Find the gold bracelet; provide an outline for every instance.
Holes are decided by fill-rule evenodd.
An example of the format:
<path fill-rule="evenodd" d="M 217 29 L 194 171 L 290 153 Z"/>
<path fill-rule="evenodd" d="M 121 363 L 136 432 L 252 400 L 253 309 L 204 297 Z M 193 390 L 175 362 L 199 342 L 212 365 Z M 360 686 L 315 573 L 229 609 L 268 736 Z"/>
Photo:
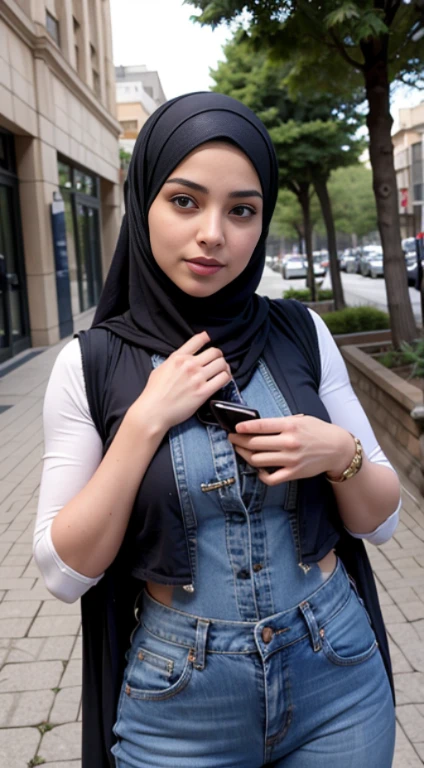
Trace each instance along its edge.
<path fill-rule="evenodd" d="M 331 479 L 327 476 L 328 482 L 337 484 L 344 482 L 357 474 L 361 468 L 363 460 L 363 449 L 360 439 L 352 435 L 355 442 L 355 453 L 351 463 L 344 471 L 339 478 L 335 480 Z"/>

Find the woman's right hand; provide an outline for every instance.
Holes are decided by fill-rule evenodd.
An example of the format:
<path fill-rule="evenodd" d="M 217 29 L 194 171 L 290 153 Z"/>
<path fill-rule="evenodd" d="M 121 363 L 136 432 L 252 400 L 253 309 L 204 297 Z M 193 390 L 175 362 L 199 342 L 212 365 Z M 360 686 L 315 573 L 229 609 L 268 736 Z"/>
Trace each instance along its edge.
<path fill-rule="evenodd" d="M 130 409 L 135 415 L 140 414 L 144 422 L 147 414 L 148 421 L 165 433 L 173 426 L 182 422 L 189 418 L 216 392 L 231 380 L 231 370 L 220 349 L 212 347 L 202 352 L 199 351 L 210 341 L 209 334 L 205 331 L 195 335 L 171 355 L 157 368 L 153 370 L 142 393 Z"/>

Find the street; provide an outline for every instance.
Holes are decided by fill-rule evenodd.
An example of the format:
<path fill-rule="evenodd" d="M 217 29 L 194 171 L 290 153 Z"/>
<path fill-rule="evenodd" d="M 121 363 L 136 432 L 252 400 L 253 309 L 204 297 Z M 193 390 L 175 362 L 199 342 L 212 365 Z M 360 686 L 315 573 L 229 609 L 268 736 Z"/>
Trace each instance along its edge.
<path fill-rule="evenodd" d="M 387 312 L 387 303 L 385 282 L 383 278 L 373 279 L 357 274 L 341 272 L 346 303 L 351 306 L 363 304 L 370 304 Z M 279 273 L 266 267 L 259 287 L 258 292 L 271 298 L 281 298 L 284 291 L 290 288 L 300 289 L 305 288 L 305 278 L 284 280 Z M 408 287 L 414 314 L 417 324 L 421 325 L 420 294 L 414 287 Z"/>

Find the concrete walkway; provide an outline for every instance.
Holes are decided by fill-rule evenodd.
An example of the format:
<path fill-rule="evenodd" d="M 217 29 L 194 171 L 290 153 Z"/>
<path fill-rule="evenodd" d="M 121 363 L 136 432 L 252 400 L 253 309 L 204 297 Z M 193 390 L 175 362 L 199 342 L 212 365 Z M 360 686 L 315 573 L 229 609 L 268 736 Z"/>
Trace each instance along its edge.
<path fill-rule="evenodd" d="M 50 371 L 59 349 L 60 345 L 43 352 L 0 379 L 0 767 L 23 768 L 44 764 L 51 768 L 80 768 L 80 703 L 81 649 L 79 604 L 67 605 L 58 601 L 46 590 L 31 558 L 33 525 L 36 511 L 42 452 L 42 407 L 44 392 Z M 382 547 L 369 549 L 379 588 L 391 644 L 397 693 L 398 732 L 394 768 L 418 768 L 424 764 L 424 506 L 417 490 L 403 477 L 404 492 L 401 522 L 394 538 Z M 80 322 L 86 327 L 89 323 L 89 315 Z"/>

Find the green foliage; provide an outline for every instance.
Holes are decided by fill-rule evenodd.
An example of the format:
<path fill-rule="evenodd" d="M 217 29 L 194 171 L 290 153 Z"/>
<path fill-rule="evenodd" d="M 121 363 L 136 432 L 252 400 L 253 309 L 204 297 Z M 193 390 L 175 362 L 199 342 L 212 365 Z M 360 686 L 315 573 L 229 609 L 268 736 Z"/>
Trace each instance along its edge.
<path fill-rule="evenodd" d="M 45 722 L 40 723 L 37 727 L 39 731 L 42 735 L 48 731 L 49 731 L 53 729 L 53 725 L 48 722 L 44 721 Z"/>
<path fill-rule="evenodd" d="M 283 299 L 295 299 L 302 302 L 311 302 L 311 292 L 309 288 L 305 289 L 299 289 L 291 288 L 283 292 Z M 329 289 L 325 290 L 317 290 L 317 301 L 328 301 L 333 299 L 333 294 L 332 290 Z"/>
<path fill-rule="evenodd" d="M 393 349 L 389 349 L 386 353 L 377 356 L 378 362 L 390 369 L 404 366 L 411 365 L 411 372 L 409 378 L 424 378 L 424 337 L 410 344 L 403 341 L 399 350 Z"/>
<path fill-rule="evenodd" d="M 311 292 L 309 288 L 305 289 L 297 289 L 291 288 L 283 292 L 283 299 L 295 299 L 301 302 L 307 302 L 311 300 Z"/>
<path fill-rule="evenodd" d="M 373 62 L 377 63 L 387 56 L 389 67 L 389 79 L 414 84 L 422 83 L 424 63 L 424 48 L 419 41 L 414 41 L 413 31 L 423 26 L 422 8 L 418 1 L 404 2 L 373 0 L 328 0 L 321 2 L 282 0 L 185 0 L 185 2 L 199 10 L 200 14 L 192 17 L 198 24 L 216 26 L 224 22 L 234 22 L 245 29 L 245 34 L 253 45 L 262 50 L 267 46 L 276 60 L 290 60 L 292 65 L 287 80 L 292 91 L 316 93 L 317 89 L 328 92 L 329 83 L 333 93 L 348 93 L 356 86 L 365 87 L 362 74 Z"/>
<path fill-rule="evenodd" d="M 285 189 L 281 189 L 279 192 L 276 206 L 270 228 L 271 234 L 282 236 L 292 239 L 305 239 L 303 217 L 301 207 L 297 198 L 293 193 Z M 311 219 L 311 223 L 312 229 L 320 220 L 321 213 L 319 203 L 315 194 L 312 194 L 310 199 Z"/>
<path fill-rule="evenodd" d="M 411 378 L 416 377 L 424 378 L 424 338 L 422 338 L 413 345 L 406 342 L 402 342 L 401 349 L 403 357 L 407 364 L 412 364 Z"/>
<path fill-rule="evenodd" d="M 388 314 L 371 306 L 360 306 L 358 307 L 351 307 L 338 311 L 323 314 L 322 318 L 333 335 L 336 334 L 344 334 L 386 329 L 390 327 L 390 322 Z"/>
<path fill-rule="evenodd" d="M 377 214 L 374 194 L 372 184 L 372 171 L 362 164 L 343 168 L 336 169 L 332 172 L 328 185 L 329 193 L 331 198 L 336 231 L 348 234 L 355 233 L 359 238 L 371 232 L 377 230 Z M 322 225 L 318 230 L 323 230 Z"/>
<path fill-rule="evenodd" d="M 128 152 L 121 147 L 119 149 L 120 166 L 122 170 L 127 170 L 131 159 L 132 154 Z"/>

